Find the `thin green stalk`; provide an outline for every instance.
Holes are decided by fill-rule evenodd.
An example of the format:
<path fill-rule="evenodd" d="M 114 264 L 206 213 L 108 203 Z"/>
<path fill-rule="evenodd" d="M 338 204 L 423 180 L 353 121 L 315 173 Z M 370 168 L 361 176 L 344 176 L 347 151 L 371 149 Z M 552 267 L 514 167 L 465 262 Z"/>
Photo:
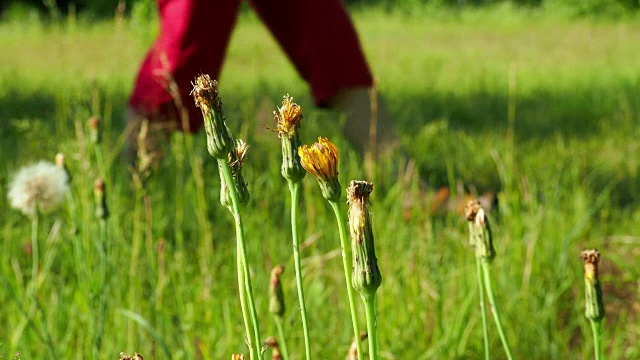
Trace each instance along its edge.
<path fill-rule="evenodd" d="M 348 245 L 347 240 L 347 235 L 341 207 L 339 202 L 329 201 L 332 207 L 337 221 L 339 230 L 341 245 L 343 264 L 349 304 L 350 308 L 355 340 L 358 354 L 358 360 L 363 360 L 362 343 L 361 345 L 360 335 L 356 305 L 354 296 L 351 275 L 351 260 L 350 255 L 346 250 Z"/>
<path fill-rule="evenodd" d="M 302 321 L 305 344 L 306 359 L 311 360 L 310 338 L 308 328 L 308 323 L 304 298 L 300 256 L 300 247 L 297 229 L 297 211 L 299 197 L 300 183 L 295 183 L 291 181 L 288 181 L 289 188 L 291 195 L 291 221 L 293 245 L 293 250 L 295 271 L 299 302 Z"/>
<path fill-rule="evenodd" d="M 280 348 L 283 358 L 283 360 L 287 360 L 289 359 L 289 355 L 286 340 L 283 329 L 282 318 L 278 316 L 274 316 L 274 320 L 276 324 L 277 329 L 279 338 L 279 342 Z"/>
<path fill-rule="evenodd" d="M 363 295 L 362 297 L 365 305 L 367 326 L 368 336 L 369 352 L 369 356 L 370 360 L 378 360 L 378 343 L 377 320 L 375 304 L 375 294 L 373 295 Z"/>
<path fill-rule="evenodd" d="M 601 323 L 596 321 L 590 320 L 594 341 L 594 349 L 595 359 L 597 360 L 601 360 L 602 358 L 601 339 Z"/>
<path fill-rule="evenodd" d="M 107 238 L 106 223 L 105 219 L 99 219 L 100 231 L 100 237 L 98 246 L 97 246 L 100 253 L 100 267 L 99 290 L 99 300 L 97 320 L 97 327 L 93 343 L 93 358 L 98 360 L 102 341 L 102 337 L 104 330 L 106 306 L 106 283 L 108 259 L 107 244 Z"/>
<path fill-rule="evenodd" d="M 38 270 L 39 256 L 38 237 L 38 233 L 39 215 L 35 214 L 32 218 L 32 234 L 31 232 L 32 261 L 31 288 L 34 304 L 38 303 L 37 302 L 37 282 Z"/>
<path fill-rule="evenodd" d="M 508 359 L 512 360 L 513 358 L 512 354 L 506 339 L 500 318 L 499 312 L 497 308 L 491 280 L 490 271 L 490 264 L 487 258 L 481 259 L 481 263 L 484 275 L 484 281 L 489 301 L 490 306 L 497 326 L 498 332 L 506 354 Z"/>
<path fill-rule="evenodd" d="M 102 153 L 100 144 L 94 144 L 94 150 L 99 174 L 102 178 L 106 178 L 106 171 L 104 163 L 104 159 Z"/>
<path fill-rule="evenodd" d="M 138 264 L 140 256 L 141 238 L 140 232 L 141 230 L 140 224 L 141 220 L 141 202 L 143 201 L 144 191 L 143 189 L 137 189 L 136 192 L 133 216 L 133 228 L 132 243 L 129 273 L 129 297 L 128 301 L 129 311 L 138 312 L 138 285 L 140 276 L 136 275 L 139 270 Z M 134 330 L 135 322 L 129 319 L 127 329 L 127 344 L 129 348 L 133 348 L 135 343 L 136 343 Z"/>
<path fill-rule="evenodd" d="M 484 298 L 484 288 L 482 274 L 482 270 L 481 261 L 478 257 L 476 259 L 477 279 L 478 280 L 480 303 L 481 313 L 483 331 L 483 335 L 485 352 L 485 359 L 488 360 L 490 359 L 490 352 L 489 343 L 488 326 L 487 321 L 486 310 Z"/>
<path fill-rule="evenodd" d="M 32 305 L 26 320 L 27 320 L 27 324 L 35 314 L 36 310 L 40 311 L 43 320 L 42 321 L 43 334 L 46 340 L 45 342 L 47 345 L 50 356 L 55 359 L 55 350 L 51 336 L 46 325 L 46 318 L 44 313 L 44 309 L 40 306 L 38 298 L 38 275 L 39 253 L 38 237 L 39 227 L 39 214 L 36 213 L 32 218 L 32 232 L 31 236 L 32 256 L 32 277 L 31 279 Z"/>
<path fill-rule="evenodd" d="M 228 162 L 224 159 L 218 159 L 218 163 L 223 173 L 224 178 L 228 187 L 232 203 L 232 209 L 236 227 L 236 234 L 244 274 L 246 292 L 254 333 L 255 342 L 251 344 L 256 347 L 258 359 L 263 359 L 261 347 L 261 341 L 259 329 L 259 325 L 257 321 L 257 315 L 252 288 L 247 258 L 246 242 L 244 238 L 244 230 L 242 220 L 240 213 L 238 195 L 236 189 L 234 180 Z"/>
<path fill-rule="evenodd" d="M 239 295 L 241 308 L 243 316 L 243 321 L 245 326 L 245 330 L 247 335 L 247 340 L 249 344 L 250 359 L 254 359 L 257 348 L 255 345 L 255 341 L 254 334 L 252 331 L 252 327 L 249 320 L 251 316 L 247 307 L 247 303 L 246 290 L 244 270 L 242 258 L 242 249 L 240 243 L 241 242 L 237 242 L 237 269 L 238 277 Z"/>

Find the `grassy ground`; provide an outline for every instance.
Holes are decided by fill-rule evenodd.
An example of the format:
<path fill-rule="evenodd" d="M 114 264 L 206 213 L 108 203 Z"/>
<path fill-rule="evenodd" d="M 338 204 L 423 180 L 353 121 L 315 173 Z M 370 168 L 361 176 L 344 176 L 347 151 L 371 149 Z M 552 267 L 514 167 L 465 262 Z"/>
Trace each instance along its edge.
<path fill-rule="evenodd" d="M 402 134 L 404 144 L 430 187 L 463 185 L 499 192 L 500 208 L 493 215 L 498 256 L 494 263 L 498 299 L 516 358 L 591 358 L 590 328 L 583 314 L 582 265 L 577 256 L 584 247 L 598 247 L 603 254 L 602 271 L 606 308 L 605 350 L 609 358 L 627 359 L 640 357 L 638 315 L 638 225 L 640 123 L 640 21 L 600 22 L 558 20 L 541 15 L 498 9 L 443 16 L 388 14 L 375 10 L 358 11 L 354 18 L 388 106 Z M 107 229 L 110 251 L 106 320 L 100 358 L 114 358 L 122 350 L 155 358 L 222 358 L 245 349 L 235 279 L 233 229 L 229 213 L 219 206 L 216 166 L 206 153 L 202 133 L 194 137 L 192 147 L 184 136 L 173 137 L 167 156 L 150 178 L 145 192 L 131 190 L 128 172 L 120 160 L 123 105 L 140 60 L 153 37 L 154 28 L 127 21 L 49 26 L 19 21 L 0 23 L 0 229 L 4 283 L 0 298 L 0 354 L 5 357 L 45 358 L 47 349 L 36 335 L 48 328 L 59 358 L 84 358 L 90 354 L 96 330 L 98 287 L 95 272 L 100 260 L 92 245 L 99 236 L 99 226 L 93 219 L 92 183 L 98 173 L 106 178 L 111 216 Z M 431 215 L 429 201 L 418 196 L 416 180 L 406 183 L 390 162 L 381 162 L 376 176 L 373 206 L 378 254 L 384 279 L 379 294 L 380 348 L 385 359 L 480 358 L 483 352 L 473 254 L 467 245 L 465 224 L 455 215 Z M 252 144 L 245 166 L 253 200 L 244 213 L 263 334 L 276 332 L 267 314 L 268 271 L 273 264 L 284 263 L 289 346 L 301 360 L 302 338 L 297 315 L 285 185 L 279 174 L 279 145 L 275 136 L 261 127 L 285 93 L 291 93 L 305 107 L 304 141 L 309 143 L 321 134 L 336 140 L 341 150 L 341 182 L 365 176 L 358 157 L 345 142 L 330 114 L 313 109 L 304 84 L 258 21 L 251 15 L 241 17 L 220 82 L 231 129 Z M 303 262 L 314 354 L 320 359 L 342 358 L 350 343 L 350 326 L 334 222 L 312 179 L 306 179 L 302 207 Z M 31 305 L 27 290 L 30 279 L 29 220 L 10 208 L 5 195 L 12 172 L 29 161 L 52 158 L 57 151 L 65 152 L 73 175 L 74 206 L 42 220 L 40 228 L 41 265 L 38 296 L 44 310 L 35 312 L 34 329 L 28 326 L 15 300 Z M 105 128 L 101 162 L 86 137 L 85 119 L 100 114 Z M 503 358 L 497 333 L 490 329 L 494 358 Z M 402 207 L 406 194 L 417 199 L 409 212 Z M 127 316 L 126 309 L 140 316 L 138 323 Z"/>

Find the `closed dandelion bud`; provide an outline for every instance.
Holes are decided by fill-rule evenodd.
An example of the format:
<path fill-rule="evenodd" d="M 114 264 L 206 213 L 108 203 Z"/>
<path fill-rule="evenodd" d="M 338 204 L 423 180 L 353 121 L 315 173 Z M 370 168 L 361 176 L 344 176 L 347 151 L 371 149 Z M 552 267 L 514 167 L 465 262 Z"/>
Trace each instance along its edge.
<path fill-rule="evenodd" d="M 250 194 L 245 180 L 242 174 L 243 161 L 249 147 L 243 140 L 239 139 L 235 141 L 234 149 L 228 154 L 228 161 L 233 178 L 238 196 L 238 200 L 241 207 L 247 204 L 250 198 Z M 232 203 L 228 185 L 220 168 L 219 172 L 221 179 L 221 187 L 220 200 L 223 205 L 230 209 L 232 208 Z"/>
<path fill-rule="evenodd" d="M 55 156 L 55 163 L 59 168 L 64 170 L 67 175 L 68 179 L 68 182 L 71 182 L 71 175 L 66 164 L 65 159 L 65 155 L 62 153 L 57 153 Z"/>
<path fill-rule="evenodd" d="M 598 266 L 601 254 L 595 249 L 582 251 L 581 258 L 584 263 L 585 297 L 586 303 L 585 316 L 590 320 L 598 322 L 604 318 L 605 312 L 602 297 L 602 291 L 598 276 Z"/>
<path fill-rule="evenodd" d="M 363 181 L 351 181 L 350 185 L 347 189 L 348 202 L 349 206 L 349 219 L 353 261 L 353 287 L 364 296 L 373 296 L 382 283 L 382 277 L 378 265 L 375 250 L 374 238 L 369 210 L 369 196 L 373 189 L 373 184 Z"/>
<path fill-rule="evenodd" d="M 302 110 L 300 106 L 293 102 L 293 98 L 288 96 L 284 96 L 282 105 L 274 114 L 277 121 L 277 128 L 278 136 L 281 140 L 283 159 L 281 169 L 282 176 L 287 180 L 297 183 L 303 179 L 306 173 L 305 169 L 301 165 L 298 149 L 301 145 L 300 135 L 299 134 L 300 122 L 302 118 Z"/>
<path fill-rule="evenodd" d="M 303 168 L 313 176 L 318 181 L 324 198 L 332 202 L 336 202 L 340 200 L 341 194 L 341 187 L 338 178 L 338 151 L 335 145 L 326 138 L 319 137 L 318 142 L 314 143 L 311 147 L 304 145 L 298 148 L 298 153 L 300 157 Z"/>
<path fill-rule="evenodd" d="M 89 128 L 90 136 L 90 141 L 95 144 L 100 142 L 99 128 L 100 122 L 100 118 L 97 116 L 92 116 L 92 117 L 88 119 L 87 123 Z"/>
<path fill-rule="evenodd" d="M 207 138 L 207 147 L 210 155 L 218 159 L 225 159 L 234 146 L 232 137 L 224 121 L 223 105 L 218 93 L 218 85 L 217 81 L 211 79 L 208 74 L 201 75 L 192 83 L 193 87 L 191 94 L 194 98 L 196 106 L 200 108 L 202 112 L 204 120 L 204 126 Z"/>
<path fill-rule="evenodd" d="M 470 200 L 465 207 L 465 214 L 468 224 L 470 235 L 470 245 L 474 246 L 476 251 L 476 257 L 483 259 L 492 260 L 495 256 L 495 250 L 493 246 L 491 229 L 490 228 L 489 221 L 481 204 L 478 200 Z"/>
<path fill-rule="evenodd" d="M 95 210 L 95 214 L 98 219 L 104 220 L 109 216 L 109 212 L 106 204 L 105 187 L 105 183 L 101 178 L 97 178 L 94 183 L 94 197 L 96 206 Z"/>
<path fill-rule="evenodd" d="M 280 317 L 284 315 L 285 311 L 285 307 L 284 296 L 280 277 L 284 270 L 284 265 L 278 265 L 272 269 L 271 273 L 269 293 L 269 311 L 273 314 Z"/>

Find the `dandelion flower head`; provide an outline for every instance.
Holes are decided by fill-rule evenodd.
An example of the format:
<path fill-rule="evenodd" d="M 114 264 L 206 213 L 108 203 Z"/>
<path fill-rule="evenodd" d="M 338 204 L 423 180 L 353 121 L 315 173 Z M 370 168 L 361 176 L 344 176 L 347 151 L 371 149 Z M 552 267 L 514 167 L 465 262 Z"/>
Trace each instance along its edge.
<path fill-rule="evenodd" d="M 11 206 L 26 215 L 31 216 L 35 215 L 37 211 L 44 213 L 50 212 L 54 210 L 61 204 L 65 197 L 65 193 L 69 191 L 68 180 L 68 176 L 65 170 L 52 163 L 45 161 L 40 162 L 21 168 L 10 183 L 8 196 Z"/>

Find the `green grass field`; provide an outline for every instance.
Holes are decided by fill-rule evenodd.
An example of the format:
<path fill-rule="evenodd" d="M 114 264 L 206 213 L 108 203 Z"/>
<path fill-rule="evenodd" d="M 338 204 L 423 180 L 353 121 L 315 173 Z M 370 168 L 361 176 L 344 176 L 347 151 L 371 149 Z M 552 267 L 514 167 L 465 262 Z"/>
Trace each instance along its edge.
<path fill-rule="evenodd" d="M 640 200 L 640 21 L 564 20 L 538 13 L 498 8 L 443 15 L 388 13 L 377 10 L 358 10 L 353 16 L 392 117 L 397 121 L 404 146 L 420 170 L 407 180 L 392 159 L 378 164 L 372 201 L 377 250 L 383 280 L 378 299 L 381 356 L 386 359 L 478 359 L 484 357 L 473 251 L 468 245 L 466 225 L 457 214 L 430 214 L 430 198 L 421 196 L 417 175 L 434 191 L 441 186 L 498 191 L 499 207 L 491 213 L 497 254 L 494 264 L 494 282 L 508 338 L 517 359 L 592 359 L 593 345 L 589 324 L 584 315 L 584 286 L 579 252 L 595 246 L 603 253 L 601 273 L 606 311 L 604 348 L 607 359 L 640 358 L 639 292 Z M 234 230 L 231 216 L 219 203 L 219 179 L 215 162 L 207 153 L 203 133 L 190 138 L 176 134 L 167 145 L 167 156 L 149 178 L 145 192 L 132 190 L 129 173 L 121 158 L 124 105 L 138 65 L 153 37 L 154 26 L 128 21 L 89 24 L 82 21 L 51 26 L 40 22 L 6 21 L 0 24 L 0 273 L 0 358 L 46 359 L 47 343 L 38 336 L 48 332 L 59 359 L 83 359 L 91 356 L 98 314 L 99 223 L 94 219 L 93 182 L 97 175 L 105 177 L 110 215 L 106 231 L 109 257 L 104 334 L 99 359 L 115 359 L 121 351 L 141 353 L 147 359 L 222 359 L 246 349 L 236 281 Z M 283 262 L 287 311 L 285 327 L 293 360 L 304 358 L 293 271 L 286 183 L 280 176 L 280 140 L 261 123 L 274 127 L 271 113 L 288 92 L 304 107 L 303 142 L 310 143 L 322 134 L 335 141 L 341 151 L 340 183 L 366 176 L 359 157 L 341 136 L 340 121 L 330 113 L 314 109 L 306 87 L 256 16 L 244 14 L 239 21 L 219 83 L 231 131 L 252 145 L 244 165 L 252 199 L 244 212 L 253 280 L 263 336 L 276 333 L 268 312 L 267 288 L 271 266 Z M 335 222 L 314 181 L 308 175 L 304 182 L 299 229 L 303 240 L 303 270 L 313 350 L 317 359 L 343 359 L 352 336 Z M 17 168 L 40 159 L 52 160 L 56 152 L 65 152 L 71 173 L 74 204 L 40 220 L 39 311 L 29 293 L 32 263 L 29 219 L 10 207 L 5 193 Z M 88 143 L 86 121 L 92 114 L 102 117 L 104 130 L 100 154 Z M 494 327 L 490 327 L 492 358 L 503 359 L 501 344 Z M 407 195 L 417 199 L 409 212 L 402 205 Z"/>

